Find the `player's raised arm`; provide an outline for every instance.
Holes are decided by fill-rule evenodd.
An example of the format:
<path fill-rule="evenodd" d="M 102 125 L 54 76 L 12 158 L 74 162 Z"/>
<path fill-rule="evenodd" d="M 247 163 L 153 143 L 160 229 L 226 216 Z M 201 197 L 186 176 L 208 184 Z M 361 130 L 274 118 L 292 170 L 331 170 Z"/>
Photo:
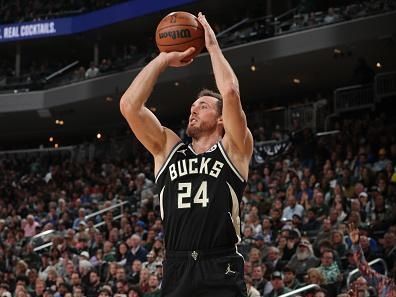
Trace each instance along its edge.
<path fill-rule="evenodd" d="M 223 123 L 225 131 L 225 136 L 224 141 L 228 141 L 232 142 L 232 146 L 238 150 L 242 154 L 250 158 L 253 147 L 253 141 L 252 136 L 247 126 L 246 117 L 241 105 L 238 80 L 228 61 L 225 58 L 221 50 L 213 30 L 208 23 L 205 17 L 202 13 L 199 13 L 198 18 L 205 30 L 205 44 L 210 56 L 217 86 L 220 93 L 223 99 Z"/>
<path fill-rule="evenodd" d="M 138 139 L 154 157 L 165 155 L 179 139 L 177 135 L 170 130 L 163 127 L 156 117 L 145 105 L 146 102 L 151 94 L 155 84 L 159 76 L 168 66 L 177 67 L 188 65 L 191 61 L 187 62 L 182 62 L 182 60 L 193 52 L 194 48 L 190 48 L 183 52 L 161 53 L 147 65 L 143 68 L 123 95 L 120 102 L 120 108 L 121 112 L 128 122 L 129 125 Z"/>

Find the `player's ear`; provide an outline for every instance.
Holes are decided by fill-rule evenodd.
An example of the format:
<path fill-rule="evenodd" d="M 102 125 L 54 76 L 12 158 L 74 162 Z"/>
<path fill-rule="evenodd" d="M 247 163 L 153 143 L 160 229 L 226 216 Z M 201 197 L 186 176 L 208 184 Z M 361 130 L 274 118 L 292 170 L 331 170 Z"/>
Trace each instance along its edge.
<path fill-rule="evenodd" d="M 223 120 L 222 116 L 220 116 L 217 121 L 218 121 L 219 124 L 223 124 Z"/>

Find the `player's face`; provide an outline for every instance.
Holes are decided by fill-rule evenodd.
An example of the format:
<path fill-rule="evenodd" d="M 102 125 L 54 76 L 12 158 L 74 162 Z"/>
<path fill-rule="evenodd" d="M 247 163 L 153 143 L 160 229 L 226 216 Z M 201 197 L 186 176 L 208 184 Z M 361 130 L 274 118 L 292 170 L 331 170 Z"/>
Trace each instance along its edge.
<path fill-rule="evenodd" d="M 217 128 L 218 122 L 220 117 L 217 107 L 217 99 L 209 96 L 204 96 L 199 98 L 193 103 L 191 107 L 191 111 L 187 128 L 187 134 L 193 138 L 197 138 L 204 132 L 214 132 Z"/>

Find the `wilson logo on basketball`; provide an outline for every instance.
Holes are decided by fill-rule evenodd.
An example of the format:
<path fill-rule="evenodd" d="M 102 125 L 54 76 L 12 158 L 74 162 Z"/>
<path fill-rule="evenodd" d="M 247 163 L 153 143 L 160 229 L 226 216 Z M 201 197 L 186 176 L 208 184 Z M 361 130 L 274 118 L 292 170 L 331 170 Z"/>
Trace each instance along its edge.
<path fill-rule="evenodd" d="M 190 30 L 186 29 L 181 30 L 171 31 L 159 33 L 159 38 L 161 39 L 169 37 L 173 39 L 182 38 L 191 38 L 191 34 Z"/>

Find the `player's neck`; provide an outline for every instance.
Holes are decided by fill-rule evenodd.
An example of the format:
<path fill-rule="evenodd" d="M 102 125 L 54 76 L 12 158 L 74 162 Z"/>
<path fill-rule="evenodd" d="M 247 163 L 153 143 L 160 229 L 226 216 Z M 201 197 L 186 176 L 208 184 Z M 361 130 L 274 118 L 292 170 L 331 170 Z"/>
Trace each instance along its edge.
<path fill-rule="evenodd" d="M 211 134 L 213 135 L 206 136 L 202 136 L 198 138 L 194 139 L 193 137 L 191 145 L 195 153 L 200 154 L 205 152 L 208 150 L 215 144 L 219 141 L 220 141 L 222 137 L 220 135 L 216 134 Z"/>

